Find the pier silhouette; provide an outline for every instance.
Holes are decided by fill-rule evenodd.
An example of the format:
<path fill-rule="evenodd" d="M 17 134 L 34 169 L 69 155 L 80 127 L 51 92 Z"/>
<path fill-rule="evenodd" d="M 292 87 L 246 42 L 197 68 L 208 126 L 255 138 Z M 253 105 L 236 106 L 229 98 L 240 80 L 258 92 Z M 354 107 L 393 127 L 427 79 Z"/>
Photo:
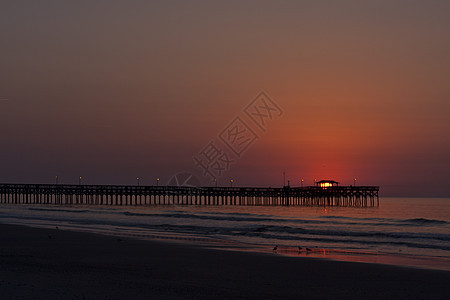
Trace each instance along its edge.
<path fill-rule="evenodd" d="M 0 184 L 0 203 L 7 204 L 42 204 L 65 205 L 205 205 L 278 206 L 329 206 L 352 207 L 379 207 L 379 186 L 321 186 L 291 187 L 287 186 L 278 188 L 244 187 L 195 187 L 171 186 L 83 185 L 49 184 Z"/>

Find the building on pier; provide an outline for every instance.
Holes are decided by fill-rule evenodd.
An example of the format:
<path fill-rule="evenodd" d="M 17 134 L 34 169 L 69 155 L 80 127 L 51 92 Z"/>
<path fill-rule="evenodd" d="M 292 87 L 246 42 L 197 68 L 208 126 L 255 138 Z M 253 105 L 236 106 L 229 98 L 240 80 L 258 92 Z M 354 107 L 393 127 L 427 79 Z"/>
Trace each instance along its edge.
<path fill-rule="evenodd" d="M 316 181 L 315 184 L 318 187 L 326 188 L 333 187 L 337 187 L 339 186 L 339 182 L 332 180 L 319 180 L 321 181 Z"/>

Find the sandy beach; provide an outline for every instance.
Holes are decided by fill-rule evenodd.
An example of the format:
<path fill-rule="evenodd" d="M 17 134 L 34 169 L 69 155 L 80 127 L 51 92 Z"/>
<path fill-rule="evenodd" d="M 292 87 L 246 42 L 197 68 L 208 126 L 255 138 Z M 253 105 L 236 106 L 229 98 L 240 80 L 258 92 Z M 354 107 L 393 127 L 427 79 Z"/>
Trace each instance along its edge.
<path fill-rule="evenodd" d="M 398 267 L 384 265 L 344 262 L 310 258 L 297 258 L 268 254 L 215 250 L 195 246 L 155 241 L 145 241 L 75 232 L 58 229 L 44 229 L 0 224 L 0 293 L 3 299 L 31 298 L 44 299 L 54 298 L 59 299 L 102 298 L 115 299 L 132 298 L 165 299 L 204 298 L 242 299 L 283 299 L 287 298 L 332 299 L 448 299 L 450 295 L 450 272 Z"/>

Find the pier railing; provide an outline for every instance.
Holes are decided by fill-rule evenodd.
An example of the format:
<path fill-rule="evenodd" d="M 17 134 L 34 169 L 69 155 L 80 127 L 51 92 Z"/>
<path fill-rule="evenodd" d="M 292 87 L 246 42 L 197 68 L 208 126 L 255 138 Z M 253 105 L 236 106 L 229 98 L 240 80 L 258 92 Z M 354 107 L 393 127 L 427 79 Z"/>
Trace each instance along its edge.
<path fill-rule="evenodd" d="M 7 204 L 42 204 L 65 205 L 231 205 L 254 206 L 337 206 L 360 207 L 372 207 L 379 206 L 379 186 L 339 186 L 323 188 L 315 186 L 301 187 L 266 188 L 248 187 L 206 187 L 150 186 L 95 185 L 36 184 L 0 184 L 0 203 Z"/>

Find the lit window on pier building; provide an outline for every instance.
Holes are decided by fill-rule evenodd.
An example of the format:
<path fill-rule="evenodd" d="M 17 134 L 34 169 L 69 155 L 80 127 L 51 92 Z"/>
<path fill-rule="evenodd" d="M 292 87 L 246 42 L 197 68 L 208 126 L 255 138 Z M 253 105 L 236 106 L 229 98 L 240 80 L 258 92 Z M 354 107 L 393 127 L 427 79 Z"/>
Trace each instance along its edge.
<path fill-rule="evenodd" d="M 331 187 L 337 187 L 339 184 L 339 182 L 332 180 L 320 180 L 315 182 L 317 187 L 321 187 L 325 189 Z"/>

